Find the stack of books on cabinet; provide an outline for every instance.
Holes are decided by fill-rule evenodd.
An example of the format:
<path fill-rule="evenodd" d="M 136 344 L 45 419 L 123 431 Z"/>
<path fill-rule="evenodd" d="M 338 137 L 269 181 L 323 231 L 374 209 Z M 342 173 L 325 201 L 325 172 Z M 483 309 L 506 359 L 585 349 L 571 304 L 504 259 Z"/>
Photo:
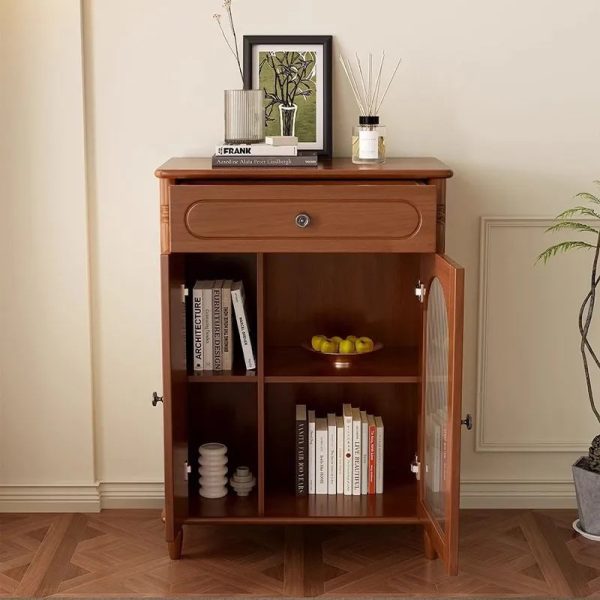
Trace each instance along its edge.
<path fill-rule="evenodd" d="M 211 372 L 232 371 L 234 347 L 233 341 L 234 319 L 240 340 L 246 368 L 248 370 L 255 370 L 256 364 L 248 323 L 243 282 L 228 280 L 199 280 L 194 284 L 192 303 L 193 357 L 193 372 Z"/>
<path fill-rule="evenodd" d="M 344 404 L 341 416 L 330 413 L 325 417 L 320 417 L 312 410 L 307 410 L 306 405 L 296 405 L 296 496 L 312 494 L 356 496 L 383 493 L 384 451 L 384 425 L 381 417 L 372 415 L 348 404 Z"/>
<path fill-rule="evenodd" d="M 212 158 L 212 167 L 269 167 L 317 167 L 319 158 L 315 155 L 298 155 L 298 138 L 290 136 L 273 136 L 265 138 L 265 143 L 247 144 L 226 144 L 218 146 Z"/>

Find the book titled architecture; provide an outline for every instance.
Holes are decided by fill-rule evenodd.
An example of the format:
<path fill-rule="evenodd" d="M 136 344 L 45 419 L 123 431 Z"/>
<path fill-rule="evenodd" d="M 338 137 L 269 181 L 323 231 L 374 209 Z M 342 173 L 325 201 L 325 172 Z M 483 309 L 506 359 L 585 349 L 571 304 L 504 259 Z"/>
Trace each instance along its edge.
<path fill-rule="evenodd" d="M 224 283 L 224 280 L 216 280 L 213 285 L 212 290 L 213 339 L 213 371 L 223 371 L 222 338 L 222 287 Z"/>
<path fill-rule="evenodd" d="M 202 305 L 203 295 L 202 291 L 207 281 L 200 280 L 196 282 L 193 288 L 192 297 L 192 320 L 193 342 L 193 371 L 201 371 L 204 369 L 203 356 L 203 316 Z"/>
<path fill-rule="evenodd" d="M 376 487 L 376 493 L 379 494 L 383 493 L 384 473 L 384 425 L 381 417 L 375 417 L 376 433 L 376 465 L 375 469 Z"/>
<path fill-rule="evenodd" d="M 336 495 L 336 456 L 337 450 L 336 437 L 337 439 L 336 430 L 336 415 L 332 413 L 327 413 L 328 439 L 328 455 L 327 468 L 328 478 L 327 493 L 330 495 Z"/>
<path fill-rule="evenodd" d="M 326 495 L 328 490 L 327 479 L 328 464 L 327 461 L 328 434 L 327 421 L 325 418 L 316 418 L 316 425 L 316 494 Z"/>
<path fill-rule="evenodd" d="M 256 367 L 255 358 L 250 335 L 248 323 L 243 282 L 239 281 L 233 283 L 231 290 L 231 296 L 239 335 L 245 362 L 246 368 L 253 371 Z"/>
<path fill-rule="evenodd" d="M 297 156 L 297 145 L 292 144 L 284 145 L 274 145 L 263 143 L 247 145 L 242 144 L 238 145 L 225 145 L 217 146 L 215 152 L 215 156 L 259 156 L 263 157 L 267 156 Z"/>
<path fill-rule="evenodd" d="M 350 404 L 343 404 L 343 411 L 344 437 L 344 467 L 343 480 L 344 484 L 343 491 L 344 495 L 352 495 L 352 478 L 353 464 L 352 460 L 353 452 L 353 441 L 352 437 L 353 427 L 352 408 Z"/>
<path fill-rule="evenodd" d="M 376 489 L 376 428 L 375 419 L 373 415 L 368 415 L 368 494 L 376 494 Z"/>
<path fill-rule="evenodd" d="M 223 282 L 221 298 L 222 344 L 223 370 L 230 371 L 233 365 L 233 349 L 232 326 L 232 311 L 231 294 L 232 280 L 227 280 Z"/>
<path fill-rule="evenodd" d="M 309 467 L 308 474 L 308 494 L 315 494 L 316 490 L 316 416 L 314 410 L 308 410 L 308 463 Z"/>
<path fill-rule="evenodd" d="M 361 495 L 361 443 L 362 433 L 360 409 L 358 408 L 352 408 L 352 495 Z"/>
<path fill-rule="evenodd" d="M 296 441 L 295 447 L 296 449 L 295 474 L 295 489 L 297 497 L 306 495 L 308 491 L 307 470 L 307 413 L 305 405 L 296 405 L 296 423 L 295 427 Z"/>
<path fill-rule="evenodd" d="M 230 167 L 234 168 L 247 167 L 251 168 L 254 167 L 273 168 L 282 167 L 318 167 L 318 157 L 313 155 L 293 156 L 222 156 L 214 155 L 212 159 L 212 167 L 217 168 L 225 168 Z"/>
<path fill-rule="evenodd" d="M 338 415 L 336 418 L 336 492 L 339 496 L 344 494 L 344 418 Z"/>
<path fill-rule="evenodd" d="M 368 419 L 366 411 L 360 411 L 361 421 L 361 495 L 368 495 Z"/>

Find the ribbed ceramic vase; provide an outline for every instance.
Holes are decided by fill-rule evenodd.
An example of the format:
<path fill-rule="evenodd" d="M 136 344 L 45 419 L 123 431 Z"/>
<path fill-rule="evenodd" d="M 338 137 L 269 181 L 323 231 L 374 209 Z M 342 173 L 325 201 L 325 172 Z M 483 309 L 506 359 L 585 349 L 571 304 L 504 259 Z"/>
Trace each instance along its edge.
<path fill-rule="evenodd" d="M 260 90 L 240 90 L 225 90 L 224 101 L 225 129 L 225 144 L 252 144 L 264 141 L 264 92 Z"/>

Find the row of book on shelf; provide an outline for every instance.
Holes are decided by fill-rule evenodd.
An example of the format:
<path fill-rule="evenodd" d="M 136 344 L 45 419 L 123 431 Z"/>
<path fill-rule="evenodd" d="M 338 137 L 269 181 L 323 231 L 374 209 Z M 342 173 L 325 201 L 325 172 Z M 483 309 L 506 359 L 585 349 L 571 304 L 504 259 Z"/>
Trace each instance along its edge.
<path fill-rule="evenodd" d="M 251 370 L 257 368 L 249 330 L 243 282 L 228 280 L 199 280 L 194 284 L 192 298 L 193 348 L 193 368 L 195 372 L 208 371 L 228 371 L 232 370 L 234 348 L 232 314 L 235 319 L 243 353 L 246 369 Z"/>
<path fill-rule="evenodd" d="M 306 405 L 296 405 L 296 475 L 295 484 L 297 496 L 312 494 L 343 495 L 383 494 L 384 452 L 384 425 L 381 417 L 373 415 L 345 403 L 342 408 L 342 417 L 329 412 L 326 418 L 317 417 L 315 411 L 307 409 Z"/>
<path fill-rule="evenodd" d="M 216 147 L 212 160 L 212 167 L 316 167 L 318 163 L 318 156 L 309 154 L 298 155 L 298 138 L 294 136 L 268 136 L 264 143 L 244 144 L 224 144 Z"/>

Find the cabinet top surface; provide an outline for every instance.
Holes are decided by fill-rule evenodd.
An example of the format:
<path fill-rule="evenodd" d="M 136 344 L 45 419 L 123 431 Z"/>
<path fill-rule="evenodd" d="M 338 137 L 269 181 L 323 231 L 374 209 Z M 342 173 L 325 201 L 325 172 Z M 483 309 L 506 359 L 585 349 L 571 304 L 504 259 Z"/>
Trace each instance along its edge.
<path fill-rule="evenodd" d="M 406 158 L 389 158 L 383 165 L 354 165 L 350 158 L 337 158 L 320 162 L 318 167 L 238 168 L 212 168 L 210 158 L 193 158 L 172 158 L 158 168 L 154 173 L 158 178 L 184 180 L 189 179 L 201 179 L 214 180 L 245 179 L 249 180 L 264 179 L 322 180 L 333 179 L 354 179 L 361 180 L 450 178 L 453 174 L 450 168 L 439 160 L 430 157 Z"/>

